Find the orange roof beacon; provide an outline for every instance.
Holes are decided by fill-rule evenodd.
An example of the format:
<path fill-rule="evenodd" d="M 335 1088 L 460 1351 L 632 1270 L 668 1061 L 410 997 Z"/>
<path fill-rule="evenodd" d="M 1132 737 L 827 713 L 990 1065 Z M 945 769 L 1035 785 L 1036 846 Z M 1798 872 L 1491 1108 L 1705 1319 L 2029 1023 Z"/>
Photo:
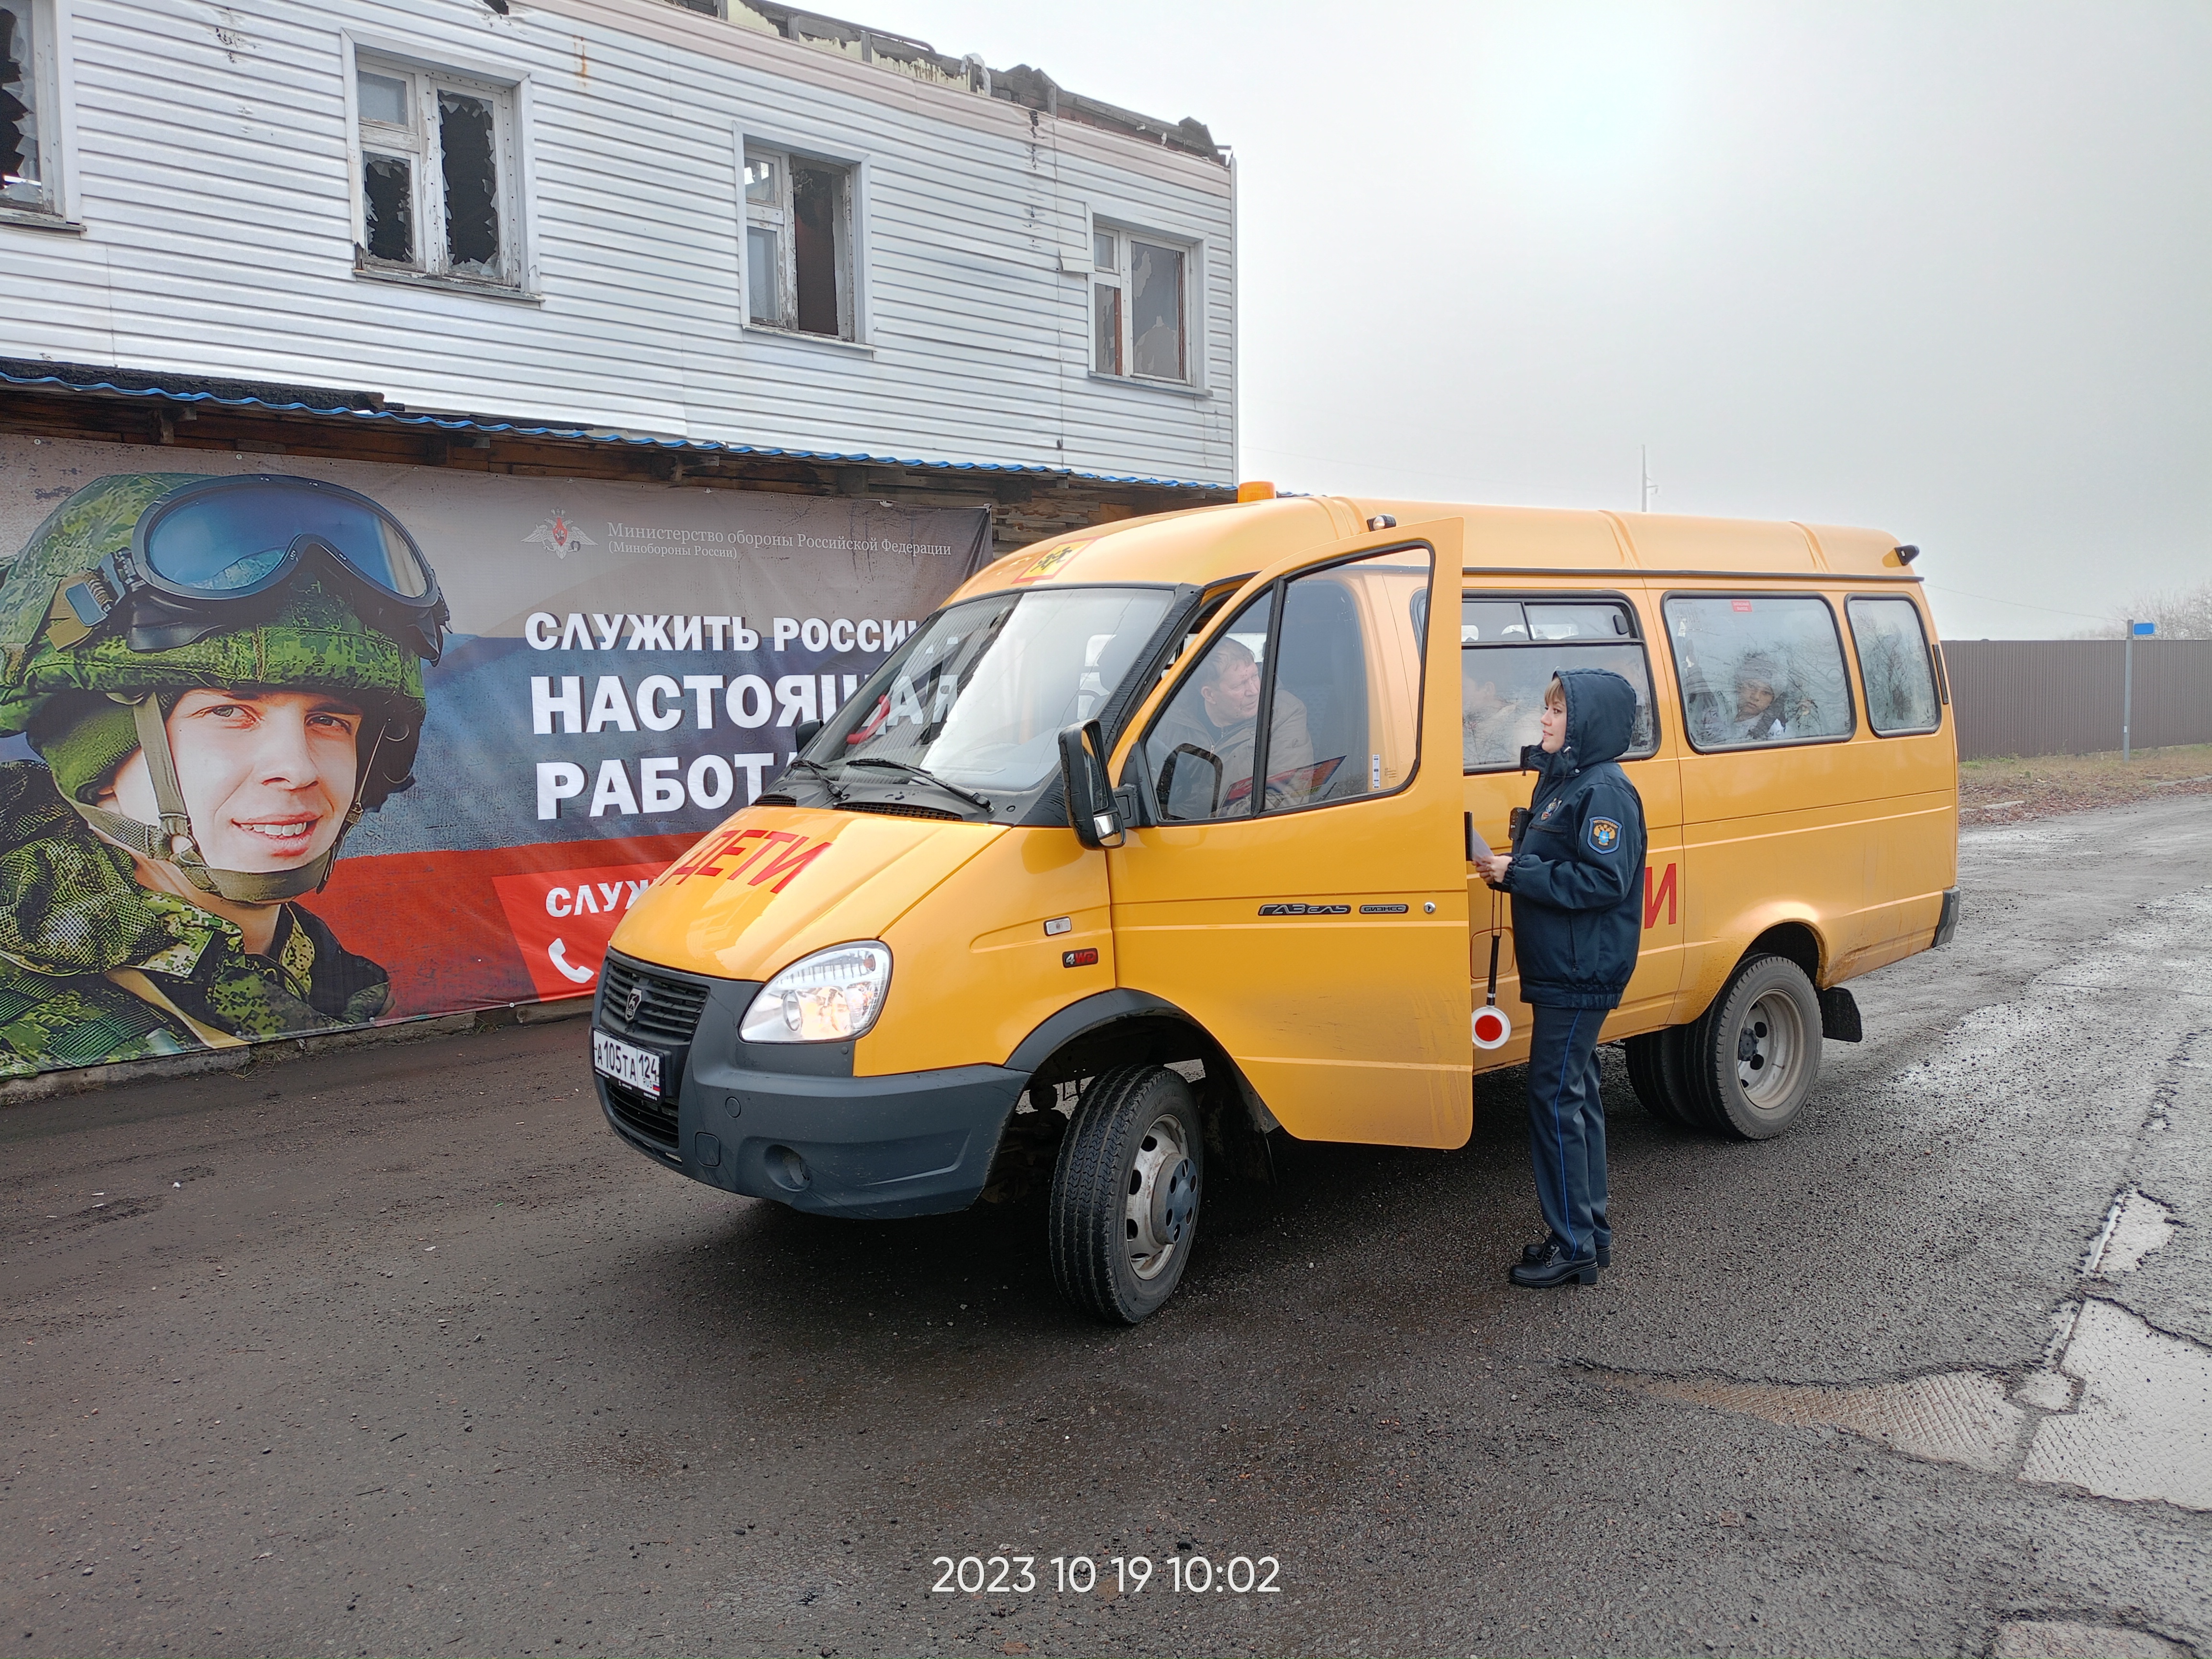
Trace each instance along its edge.
<path fill-rule="evenodd" d="M 1478 841 L 1504 847 L 1546 682 L 1560 668 L 1612 668 L 1637 688 L 1638 737 L 1624 763 L 1645 802 L 1650 836 L 1640 964 L 1604 1036 L 1625 1042 L 1635 1091 L 1651 1111 L 1728 1136 L 1778 1135 L 1803 1112 L 1826 1038 L 1858 1039 L 1850 978 L 1947 941 L 1957 921 L 1955 748 L 1942 665 L 1910 549 L 1872 531 L 1796 524 L 1307 497 L 1267 499 L 1125 521 L 1004 556 L 957 592 L 823 726 L 799 728 L 790 769 L 659 877 L 615 933 L 594 1007 L 594 1073 L 611 1127 L 641 1152 L 702 1182 L 823 1214 L 874 1218 L 940 1212 L 1048 1185 L 1048 1251 L 1060 1291 L 1103 1318 L 1135 1322 L 1165 1301 L 1188 1262 L 1209 1182 L 1267 1169 L 1263 1136 L 1453 1149 L 1471 1134 L 1473 1073 L 1524 1059 L 1530 1019 L 1518 999 L 1510 927 L 1470 864 Z M 1476 1047 L 1498 933 L 1497 1000 L 1511 1036 Z"/>

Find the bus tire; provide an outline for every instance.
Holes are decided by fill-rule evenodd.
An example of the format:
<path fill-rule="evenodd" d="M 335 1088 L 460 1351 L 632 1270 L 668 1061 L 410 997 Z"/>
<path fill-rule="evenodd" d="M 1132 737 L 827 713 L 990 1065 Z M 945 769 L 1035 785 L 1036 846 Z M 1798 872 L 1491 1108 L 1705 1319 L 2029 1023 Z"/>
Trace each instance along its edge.
<path fill-rule="evenodd" d="M 1136 1324 L 1160 1307 L 1173 1292 L 1188 1261 L 1198 1225 L 1204 1158 L 1203 1130 L 1194 1099 L 1184 1079 L 1163 1066 L 1143 1065 L 1117 1068 L 1098 1075 L 1081 1096 L 1060 1148 L 1053 1180 L 1048 1220 L 1049 1260 L 1056 1289 L 1073 1304 L 1109 1322 Z"/>
<path fill-rule="evenodd" d="M 1668 1029 L 1662 1051 L 1665 1079 L 1682 1125 L 1694 1130 L 1727 1133 L 1726 1119 L 1713 1093 L 1707 1066 L 1698 1062 L 1709 1037 L 1711 1011 L 1686 1024 Z"/>
<path fill-rule="evenodd" d="M 1744 1139 L 1767 1139 L 1788 1131 L 1802 1114 L 1819 1077 L 1822 1026 L 1817 993 L 1800 965 L 1784 957 L 1762 954 L 1740 964 L 1713 1005 L 1692 1028 L 1685 1057 L 1690 1084 L 1698 1091 L 1711 1127 L 1723 1134 Z"/>
<path fill-rule="evenodd" d="M 1677 1027 L 1628 1037 L 1624 1045 L 1629 1077 L 1638 1100 L 1650 1115 L 1662 1121 L 1681 1125 L 1688 1122 L 1675 1097 L 1676 1083 L 1670 1073 L 1667 1043 L 1677 1037 Z"/>

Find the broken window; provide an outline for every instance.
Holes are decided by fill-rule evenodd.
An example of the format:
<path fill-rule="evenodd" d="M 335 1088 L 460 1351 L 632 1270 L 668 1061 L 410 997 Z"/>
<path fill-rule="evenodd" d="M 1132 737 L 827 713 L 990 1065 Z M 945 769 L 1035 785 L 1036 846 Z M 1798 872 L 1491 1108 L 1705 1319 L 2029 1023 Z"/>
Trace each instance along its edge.
<path fill-rule="evenodd" d="M 856 337 L 853 279 L 852 172 L 848 167 L 747 147 L 744 170 L 747 320 L 756 325 L 847 339 Z"/>
<path fill-rule="evenodd" d="M 361 212 L 359 242 L 363 266 L 513 284 L 520 263 L 514 256 L 510 182 L 514 175 L 511 96 L 507 89 L 364 59 L 356 65 Z"/>
<path fill-rule="evenodd" d="M 1124 372 L 1121 349 L 1121 290 L 1119 279 L 1118 239 L 1109 232 L 1094 234 L 1094 268 L 1101 274 L 1094 279 L 1094 366 L 1102 374 L 1120 374 Z"/>
<path fill-rule="evenodd" d="M 55 210 L 50 185 L 53 176 L 52 158 L 42 129 L 40 108 L 48 102 L 43 85 L 48 64 L 38 14 L 39 0 L 0 0 L 0 204 L 42 212 Z"/>
<path fill-rule="evenodd" d="M 1187 314 L 1188 273 L 1193 262 L 1191 249 L 1144 235 L 1102 228 L 1094 231 L 1093 325 L 1093 365 L 1097 373 L 1180 382 L 1190 380 Z"/>

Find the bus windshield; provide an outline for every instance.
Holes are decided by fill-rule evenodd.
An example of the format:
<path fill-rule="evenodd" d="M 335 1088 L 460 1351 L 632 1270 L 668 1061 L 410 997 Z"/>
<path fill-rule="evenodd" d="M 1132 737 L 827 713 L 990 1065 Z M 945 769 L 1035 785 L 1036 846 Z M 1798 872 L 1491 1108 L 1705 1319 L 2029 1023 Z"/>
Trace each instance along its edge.
<path fill-rule="evenodd" d="M 1041 588 L 987 595 L 947 608 L 918 629 L 807 749 L 806 758 L 849 781 L 862 775 L 853 762 L 879 761 L 915 767 L 965 789 L 1019 793 L 1036 787 L 1058 769 L 1057 734 L 1064 726 L 1095 717 L 1127 677 L 1174 602 L 1173 589 L 1154 587 Z"/>

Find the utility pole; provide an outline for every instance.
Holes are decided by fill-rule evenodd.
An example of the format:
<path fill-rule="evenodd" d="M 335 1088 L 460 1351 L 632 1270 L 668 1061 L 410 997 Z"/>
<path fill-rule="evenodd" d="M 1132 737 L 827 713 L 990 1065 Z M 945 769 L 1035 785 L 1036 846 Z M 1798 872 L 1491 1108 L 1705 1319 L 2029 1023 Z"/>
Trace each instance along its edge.
<path fill-rule="evenodd" d="M 2135 639 L 2139 635 L 2148 636 L 2154 633 L 2156 623 L 2153 622 L 2145 623 L 2129 619 L 2124 657 L 2123 750 L 2124 764 L 2131 759 L 2132 653 Z"/>
<path fill-rule="evenodd" d="M 1659 489 L 1650 477 L 1648 463 L 1648 445 L 1639 447 L 1641 480 L 1639 510 L 1648 514 L 1651 498 Z"/>

